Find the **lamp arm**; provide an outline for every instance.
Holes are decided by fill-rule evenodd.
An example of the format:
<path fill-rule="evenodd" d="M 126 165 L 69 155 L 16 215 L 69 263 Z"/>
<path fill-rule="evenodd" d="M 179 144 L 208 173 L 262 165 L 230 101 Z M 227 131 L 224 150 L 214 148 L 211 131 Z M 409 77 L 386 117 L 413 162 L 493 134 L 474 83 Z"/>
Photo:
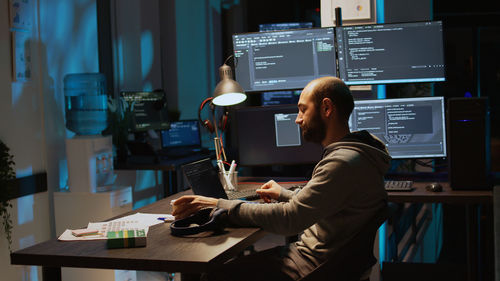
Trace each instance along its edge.
<path fill-rule="evenodd" d="M 224 148 L 222 144 L 222 140 L 219 135 L 216 117 L 215 116 L 215 104 L 211 103 L 210 102 L 210 106 L 212 110 L 212 115 L 214 126 L 215 133 L 216 135 L 215 140 L 217 159 L 218 161 L 220 157 L 220 153 L 222 152 L 223 157 L 224 161 L 228 161 L 227 160 Z"/>
<path fill-rule="evenodd" d="M 227 63 L 229 60 L 229 59 L 233 58 L 233 63 L 235 68 L 237 64 L 237 58 L 238 57 L 234 56 L 234 54 L 232 54 L 228 56 L 224 62 L 224 64 L 228 65 L 227 64 Z"/>

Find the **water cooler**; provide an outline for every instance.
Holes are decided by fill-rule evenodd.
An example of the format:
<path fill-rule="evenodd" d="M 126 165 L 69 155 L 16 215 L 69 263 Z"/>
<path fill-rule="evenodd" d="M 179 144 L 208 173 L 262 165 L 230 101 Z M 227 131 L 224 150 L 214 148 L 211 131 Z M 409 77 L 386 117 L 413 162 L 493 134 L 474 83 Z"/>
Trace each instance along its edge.
<path fill-rule="evenodd" d="M 68 167 L 68 191 L 54 192 L 56 231 L 58 236 L 68 229 L 85 228 L 89 222 L 100 222 L 132 210 L 132 186 L 114 186 L 115 176 L 113 165 L 113 148 L 111 136 L 104 136 L 100 133 L 107 127 L 107 106 L 106 83 L 104 75 L 100 73 L 78 73 L 65 75 L 64 81 L 66 127 L 76 135 L 66 139 L 66 152 Z M 122 281 L 126 280 L 131 281 L 136 280 L 136 271 L 69 268 L 62 268 L 62 280 L 84 281 L 89 280 Z"/>
<path fill-rule="evenodd" d="M 96 192 L 99 187 L 112 185 L 113 181 L 113 149 L 111 136 L 102 136 L 101 133 L 107 126 L 107 106 L 106 81 L 104 75 L 100 73 L 77 73 L 65 75 L 64 82 L 66 123 L 66 127 L 76 134 L 74 137 L 66 139 L 66 152 L 68 164 L 69 187 L 70 191 L 79 192 Z"/>
<path fill-rule="evenodd" d="M 111 136 L 78 136 L 66 140 L 66 152 L 68 164 L 68 176 L 69 190 L 72 192 L 94 192 L 107 190 L 114 183 L 113 154 L 113 149 Z"/>

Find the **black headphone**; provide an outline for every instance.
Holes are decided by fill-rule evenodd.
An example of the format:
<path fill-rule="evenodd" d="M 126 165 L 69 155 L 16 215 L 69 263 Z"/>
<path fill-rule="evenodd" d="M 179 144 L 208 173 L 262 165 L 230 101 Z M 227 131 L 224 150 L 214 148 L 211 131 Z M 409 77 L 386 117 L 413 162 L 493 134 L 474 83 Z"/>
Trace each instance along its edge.
<path fill-rule="evenodd" d="M 196 213 L 188 217 L 181 219 L 173 221 L 170 226 L 171 234 L 175 236 L 181 236 L 198 234 L 198 233 L 206 231 L 212 231 L 215 233 L 222 233 L 227 224 L 228 220 L 227 217 L 229 212 L 225 209 L 219 208 L 206 208 L 200 210 Z M 190 226 L 195 223 L 198 226 Z"/>
<path fill-rule="evenodd" d="M 201 125 L 202 124 L 212 135 L 215 131 L 215 127 L 209 119 L 202 120 L 201 117 L 201 112 L 207 103 L 209 103 L 212 111 L 212 116 L 214 116 L 215 112 L 215 107 L 211 102 L 213 99 L 213 97 L 209 97 L 202 102 L 198 110 L 198 119 Z M 227 127 L 228 119 L 228 112 L 229 111 L 225 110 L 221 117 L 218 126 L 221 131 L 224 131 Z"/>

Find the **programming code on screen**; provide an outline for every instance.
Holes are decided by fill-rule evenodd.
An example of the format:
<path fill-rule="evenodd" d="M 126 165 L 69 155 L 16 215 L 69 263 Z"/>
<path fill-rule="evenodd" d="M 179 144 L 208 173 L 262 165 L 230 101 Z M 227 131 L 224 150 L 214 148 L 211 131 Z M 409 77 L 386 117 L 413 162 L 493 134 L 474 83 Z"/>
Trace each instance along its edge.
<path fill-rule="evenodd" d="M 245 91 L 263 91 L 293 89 L 302 89 L 309 81 L 322 76 L 336 76 L 336 69 L 334 39 L 334 28 L 313 28 L 311 29 L 302 29 L 281 31 L 250 33 L 233 35 L 233 46 L 236 59 L 235 68 L 235 77 Z"/>
<path fill-rule="evenodd" d="M 157 130 L 168 129 L 170 125 L 168 121 L 168 112 L 163 92 L 122 92 L 121 95 L 127 103 L 133 103 L 133 116 L 132 120 L 133 126 L 132 131 L 138 131 Z"/>
<path fill-rule="evenodd" d="M 444 101 L 442 97 L 421 97 L 417 98 L 355 101 L 355 107 L 351 116 L 350 123 L 350 128 L 355 131 L 366 130 L 375 135 L 385 143 L 389 151 L 390 155 L 394 158 L 411 158 L 442 157 L 446 156 L 445 124 L 444 111 Z"/>
<path fill-rule="evenodd" d="M 276 147 L 293 146 L 300 146 L 301 144 L 300 127 L 295 123 L 298 113 L 290 114 L 279 113 L 275 115 L 275 121 L 276 143 Z"/>
<path fill-rule="evenodd" d="M 438 21 L 430 22 L 420 22 L 339 27 L 337 27 L 336 39 L 338 51 L 339 73 L 340 77 L 349 85 L 398 83 L 429 82 L 445 81 L 444 66 L 444 57 L 442 31 L 442 22 Z"/>
<path fill-rule="evenodd" d="M 161 134 L 162 138 L 162 143 L 163 147 L 188 146 L 201 144 L 200 133 L 199 129 L 198 120 L 182 121 L 172 122 L 169 130 L 162 130 Z"/>

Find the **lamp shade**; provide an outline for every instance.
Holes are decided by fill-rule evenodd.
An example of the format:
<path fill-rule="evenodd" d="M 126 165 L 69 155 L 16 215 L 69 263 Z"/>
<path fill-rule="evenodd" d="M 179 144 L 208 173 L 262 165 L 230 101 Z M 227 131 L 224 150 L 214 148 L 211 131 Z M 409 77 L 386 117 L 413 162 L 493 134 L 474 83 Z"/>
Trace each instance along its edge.
<path fill-rule="evenodd" d="M 232 79 L 232 70 L 228 65 L 224 64 L 219 68 L 219 72 L 221 80 L 217 85 L 213 93 L 214 98 L 212 103 L 219 106 L 229 106 L 237 104 L 245 101 L 247 97 L 242 88 L 236 81 Z"/>

